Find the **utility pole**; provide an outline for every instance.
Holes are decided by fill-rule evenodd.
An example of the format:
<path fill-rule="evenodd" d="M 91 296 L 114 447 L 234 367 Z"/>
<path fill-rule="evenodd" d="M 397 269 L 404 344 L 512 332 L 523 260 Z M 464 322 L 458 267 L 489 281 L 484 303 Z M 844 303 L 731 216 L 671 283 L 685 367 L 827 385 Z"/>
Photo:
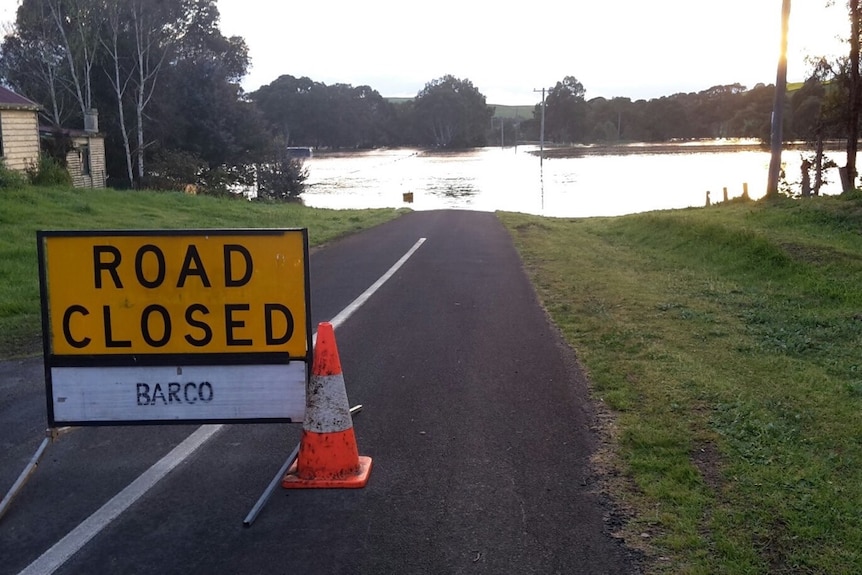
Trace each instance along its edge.
<path fill-rule="evenodd" d="M 540 164 L 543 164 L 544 148 L 545 120 L 545 89 L 544 87 L 540 90 L 533 89 L 533 92 L 537 92 L 541 91 L 542 95 L 541 114 L 540 141 Z"/>
<path fill-rule="evenodd" d="M 850 72 L 849 95 L 849 110 L 847 128 L 846 167 L 838 169 L 842 182 L 842 191 L 847 192 L 855 189 L 857 172 L 856 165 L 856 158 L 858 150 L 860 103 L 860 0 L 851 0 L 849 4 L 851 21 L 851 29 L 849 63 Z"/>
<path fill-rule="evenodd" d="M 766 193 L 766 197 L 774 197 L 778 195 L 778 183 L 780 170 L 783 133 L 783 113 L 786 89 L 787 65 L 787 50 L 788 32 L 791 0 L 782 0 L 782 25 L 781 40 L 772 116 L 771 135 L 771 156 L 768 174 L 768 181 Z"/>

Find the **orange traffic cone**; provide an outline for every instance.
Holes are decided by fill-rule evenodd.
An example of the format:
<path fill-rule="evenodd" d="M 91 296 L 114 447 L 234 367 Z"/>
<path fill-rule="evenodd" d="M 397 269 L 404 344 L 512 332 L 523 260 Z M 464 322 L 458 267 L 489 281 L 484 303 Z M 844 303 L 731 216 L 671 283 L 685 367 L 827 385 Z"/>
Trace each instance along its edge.
<path fill-rule="evenodd" d="M 371 468 L 371 458 L 358 455 L 357 448 L 346 390 L 332 325 L 324 321 L 318 327 L 312 370 L 306 398 L 306 411 L 298 457 L 283 479 L 281 484 L 285 488 L 360 488 L 366 486 Z"/>

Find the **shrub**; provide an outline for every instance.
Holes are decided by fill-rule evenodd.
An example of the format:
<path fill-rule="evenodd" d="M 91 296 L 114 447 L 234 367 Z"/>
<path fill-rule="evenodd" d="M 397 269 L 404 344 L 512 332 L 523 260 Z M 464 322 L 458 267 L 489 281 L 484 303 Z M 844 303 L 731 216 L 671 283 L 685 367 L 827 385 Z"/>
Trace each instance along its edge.
<path fill-rule="evenodd" d="M 39 186 L 72 186 L 72 179 L 67 169 L 51 156 L 42 154 L 39 159 L 38 164 L 30 164 L 26 169 L 27 176 L 31 184 Z"/>
<path fill-rule="evenodd" d="M 25 176 L 19 172 L 11 169 L 7 167 L 4 159 L 0 156 L 0 188 L 18 188 L 24 186 L 26 182 Z"/>
<path fill-rule="evenodd" d="M 289 157 L 284 153 L 272 163 L 261 165 L 258 171 L 258 198 L 263 199 L 285 201 L 298 198 L 304 189 L 304 183 L 308 176 L 308 171 L 301 159 Z"/>
<path fill-rule="evenodd" d="M 206 170 L 206 164 L 200 157 L 193 153 L 177 150 L 161 150 L 155 153 L 147 165 L 147 173 L 143 182 L 139 182 L 140 187 L 146 189 L 183 191 L 187 185 L 196 185 L 200 184 L 201 173 Z"/>
<path fill-rule="evenodd" d="M 201 174 L 200 181 L 201 182 L 199 193 L 206 195 L 225 198 L 243 198 L 241 194 L 236 193 L 232 190 L 243 187 L 246 179 L 244 168 L 225 166 L 218 166 L 206 170 Z"/>

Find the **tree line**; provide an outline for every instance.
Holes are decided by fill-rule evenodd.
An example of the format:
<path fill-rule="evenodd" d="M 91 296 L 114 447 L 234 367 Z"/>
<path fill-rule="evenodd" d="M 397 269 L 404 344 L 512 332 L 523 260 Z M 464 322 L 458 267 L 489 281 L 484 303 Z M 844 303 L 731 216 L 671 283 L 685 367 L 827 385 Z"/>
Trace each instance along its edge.
<path fill-rule="evenodd" d="M 500 142 L 539 141 L 543 113 L 546 141 L 564 144 L 647 142 L 702 138 L 769 138 L 774 91 L 773 85 L 719 85 L 694 93 L 681 93 L 649 100 L 586 98 L 586 88 L 573 76 L 567 76 L 548 89 L 546 96 L 525 118 L 495 117 L 495 110 L 471 80 L 447 76 L 429 81 L 413 99 L 389 101 L 371 87 L 323 83 L 286 74 L 252 92 L 245 93 L 240 84 L 250 65 L 248 48 L 242 37 L 226 37 L 220 32 L 217 0 L 22 0 L 13 28 L 0 45 L 0 81 L 44 106 L 42 121 L 55 126 L 80 127 L 90 110 L 98 109 L 100 129 L 106 136 L 107 167 L 111 186 L 180 188 L 191 182 L 212 193 L 255 182 L 271 197 L 289 196 L 305 176 L 286 150 L 293 146 L 336 149 L 357 149 L 390 146 L 465 148 Z M 811 79 L 787 97 L 784 136 L 788 140 L 847 137 L 847 100 L 851 77 L 849 60 L 835 62 L 818 61 Z"/>
<path fill-rule="evenodd" d="M 286 147 L 362 148 L 403 145 L 453 147 L 482 146 L 485 142 L 485 128 L 494 112 L 469 80 L 447 76 L 431 81 L 412 101 L 395 105 L 369 86 L 332 85 L 285 75 L 254 92 L 245 94 L 240 84 L 250 65 L 247 45 L 242 37 L 226 37 L 220 32 L 217 0 L 22 0 L 13 27 L 0 46 L 0 82 L 43 106 L 40 122 L 58 128 L 81 128 L 97 109 L 101 132 L 106 136 L 106 161 L 110 186 L 181 188 L 192 182 L 205 190 L 216 192 L 255 182 L 271 189 L 258 190 L 279 198 L 305 176 L 300 168 L 286 152 Z M 66 149 L 49 151 L 62 163 Z"/>

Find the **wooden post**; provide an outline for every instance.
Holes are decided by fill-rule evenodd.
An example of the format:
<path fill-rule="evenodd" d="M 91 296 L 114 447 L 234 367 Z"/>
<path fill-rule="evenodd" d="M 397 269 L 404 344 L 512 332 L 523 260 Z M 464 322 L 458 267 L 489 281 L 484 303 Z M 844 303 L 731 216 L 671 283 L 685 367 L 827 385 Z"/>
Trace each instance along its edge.
<path fill-rule="evenodd" d="M 743 183 L 743 199 L 747 200 L 750 199 L 749 196 L 748 189 L 748 185 L 747 183 Z"/>
<path fill-rule="evenodd" d="M 812 165 L 810 161 L 806 158 L 803 158 L 801 165 L 801 174 L 802 178 L 801 183 L 801 193 L 802 197 L 808 197 L 811 195 L 812 191 L 810 179 L 810 169 Z"/>
<path fill-rule="evenodd" d="M 728 191 L 727 187 L 724 187 L 723 190 L 723 200 L 724 202 L 728 202 Z"/>

